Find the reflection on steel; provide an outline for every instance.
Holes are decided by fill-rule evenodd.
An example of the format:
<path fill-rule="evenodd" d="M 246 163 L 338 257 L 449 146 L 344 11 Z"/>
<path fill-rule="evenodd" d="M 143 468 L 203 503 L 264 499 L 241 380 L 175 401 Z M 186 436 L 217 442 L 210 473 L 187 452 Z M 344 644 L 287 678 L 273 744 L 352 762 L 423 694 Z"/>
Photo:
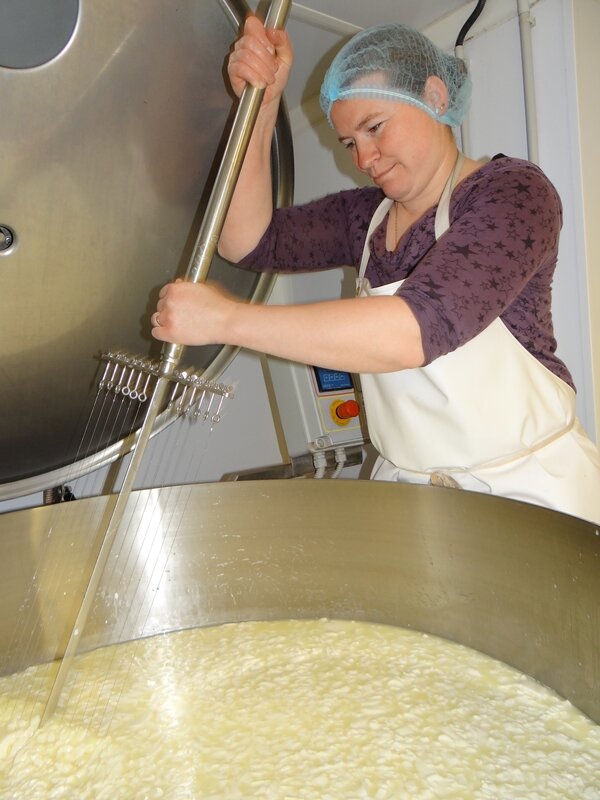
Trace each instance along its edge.
<path fill-rule="evenodd" d="M 220 421 L 223 400 L 233 396 L 233 386 L 203 378 L 201 371 L 179 369 L 175 368 L 169 377 L 173 385 L 167 408 L 179 416 L 183 415 L 206 421 L 210 417 L 212 424 Z M 107 352 L 100 357 L 106 362 L 103 374 L 98 386 L 101 391 L 107 391 L 144 404 L 152 394 L 161 373 L 160 362 L 122 352 Z M 215 396 L 219 396 L 218 407 L 211 414 L 211 410 Z"/>

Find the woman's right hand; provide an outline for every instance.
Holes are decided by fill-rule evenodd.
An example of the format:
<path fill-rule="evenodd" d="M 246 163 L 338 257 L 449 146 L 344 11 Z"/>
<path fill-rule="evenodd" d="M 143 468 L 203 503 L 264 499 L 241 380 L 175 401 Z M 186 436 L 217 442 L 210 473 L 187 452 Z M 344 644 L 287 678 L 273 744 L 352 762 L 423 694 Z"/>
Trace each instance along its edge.
<path fill-rule="evenodd" d="M 293 50 L 286 31 L 278 29 L 266 29 L 258 17 L 251 15 L 245 21 L 243 34 L 235 44 L 228 61 L 228 74 L 233 91 L 239 98 L 247 84 L 256 88 L 265 89 L 262 106 L 264 106 L 274 101 L 278 102 L 285 88 L 293 62 Z"/>

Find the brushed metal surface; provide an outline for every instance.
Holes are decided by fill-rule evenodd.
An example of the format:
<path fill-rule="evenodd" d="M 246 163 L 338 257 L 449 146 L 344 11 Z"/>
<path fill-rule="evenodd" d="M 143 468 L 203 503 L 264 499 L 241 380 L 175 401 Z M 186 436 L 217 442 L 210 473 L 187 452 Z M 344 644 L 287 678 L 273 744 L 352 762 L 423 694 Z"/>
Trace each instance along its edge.
<path fill-rule="evenodd" d="M 341 617 L 408 626 L 457 641 L 504 661 L 554 689 L 600 723 L 600 535 L 597 527 L 567 515 L 500 498 L 442 488 L 357 481 L 296 481 L 251 481 L 171 487 L 133 493 L 82 640 L 82 649 L 183 628 L 251 619 Z M 8 673 L 59 654 L 91 566 L 103 518 L 110 510 L 110 498 L 101 497 L 5 514 L 0 517 L 1 672 Z"/>
<path fill-rule="evenodd" d="M 150 336 L 150 314 L 162 284 L 185 272 L 225 141 L 234 103 L 226 87 L 224 61 L 247 7 L 243 0 L 209 0 L 175 5 L 167 0 L 81 0 L 76 29 L 65 49 L 48 62 L 32 69 L 0 69 L 2 168 L 0 172 L 0 223 L 14 231 L 14 245 L 0 252 L 0 292 L 4 298 L 0 350 L 0 485 L 4 499 L 61 483 L 61 470 L 67 466 L 70 477 L 79 474 L 72 464 L 90 459 L 84 470 L 98 468 L 124 451 L 118 444 L 141 423 L 130 416 L 119 431 L 97 429 L 82 453 L 80 446 L 92 404 L 100 350 L 119 349 L 156 357 L 161 347 Z M 291 200 L 292 164 L 289 130 L 284 110 L 280 116 L 274 150 L 274 193 L 279 204 Z M 272 280 L 240 271 L 216 257 L 210 274 L 240 296 L 260 300 L 268 294 Z M 205 370 L 207 378 L 217 377 L 236 353 L 232 348 L 207 347 L 191 350 L 186 363 Z M 38 477 L 52 472 L 48 483 Z"/>

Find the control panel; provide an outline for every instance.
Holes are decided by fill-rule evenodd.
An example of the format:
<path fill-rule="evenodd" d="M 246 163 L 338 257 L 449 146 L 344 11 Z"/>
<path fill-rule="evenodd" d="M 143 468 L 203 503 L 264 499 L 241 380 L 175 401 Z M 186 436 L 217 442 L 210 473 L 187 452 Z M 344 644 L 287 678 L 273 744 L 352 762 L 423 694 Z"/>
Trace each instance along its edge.
<path fill-rule="evenodd" d="M 276 409 L 290 456 L 296 456 L 308 452 L 316 452 L 349 445 L 362 444 L 365 440 L 365 426 L 359 389 L 356 385 L 357 379 L 351 373 L 312 366 L 308 366 L 269 357 L 268 364 Z"/>
<path fill-rule="evenodd" d="M 266 377 L 270 387 L 269 394 L 276 425 L 284 437 L 288 453 L 292 458 L 310 453 L 317 454 L 330 450 L 364 444 L 368 439 L 358 376 L 346 372 L 292 362 L 272 357 L 266 357 Z M 351 295 L 354 290 L 355 270 L 339 268 L 322 272 L 278 276 L 269 301 L 273 304 L 286 305 L 318 301 Z"/>
<path fill-rule="evenodd" d="M 336 445 L 350 441 L 356 441 L 361 439 L 361 421 L 360 416 L 361 406 L 356 393 L 353 379 L 351 374 L 347 372 L 337 371 L 312 366 L 307 368 L 312 381 L 322 429 L 321 433 L 325 436 L 325 446 L 331 446 L 326 438 L 331 439 L 331 444 Z M 312 449 L 320 449 L 322 435 L 308 444 Z"/>

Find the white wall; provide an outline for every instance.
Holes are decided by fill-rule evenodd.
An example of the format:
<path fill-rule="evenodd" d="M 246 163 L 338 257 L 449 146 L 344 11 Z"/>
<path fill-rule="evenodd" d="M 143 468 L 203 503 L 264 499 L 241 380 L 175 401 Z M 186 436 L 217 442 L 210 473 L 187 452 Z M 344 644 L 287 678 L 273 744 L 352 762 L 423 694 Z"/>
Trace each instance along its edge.
<path fill-rule="evenodd" d="M 573 19 L 575 50 L 575 75 L 579 116 L 578 141 L 581 156 L 579 177 L 582 188 L 582 212 L 584 233 L 581 244 L 587 267 L 589 317 L 591 321 L 591 361 L 595 402 L 595 415 L 596 431 L 600 432 L 600 211 L 600 158 L 598 154 L 598 134 L 600 130 L 600 93 L 597 80 L 600 75 L 600 49 L 598 38 L 600 31 L 600 2 L 596 0 L 576 0 L 573 4 Z"/>

